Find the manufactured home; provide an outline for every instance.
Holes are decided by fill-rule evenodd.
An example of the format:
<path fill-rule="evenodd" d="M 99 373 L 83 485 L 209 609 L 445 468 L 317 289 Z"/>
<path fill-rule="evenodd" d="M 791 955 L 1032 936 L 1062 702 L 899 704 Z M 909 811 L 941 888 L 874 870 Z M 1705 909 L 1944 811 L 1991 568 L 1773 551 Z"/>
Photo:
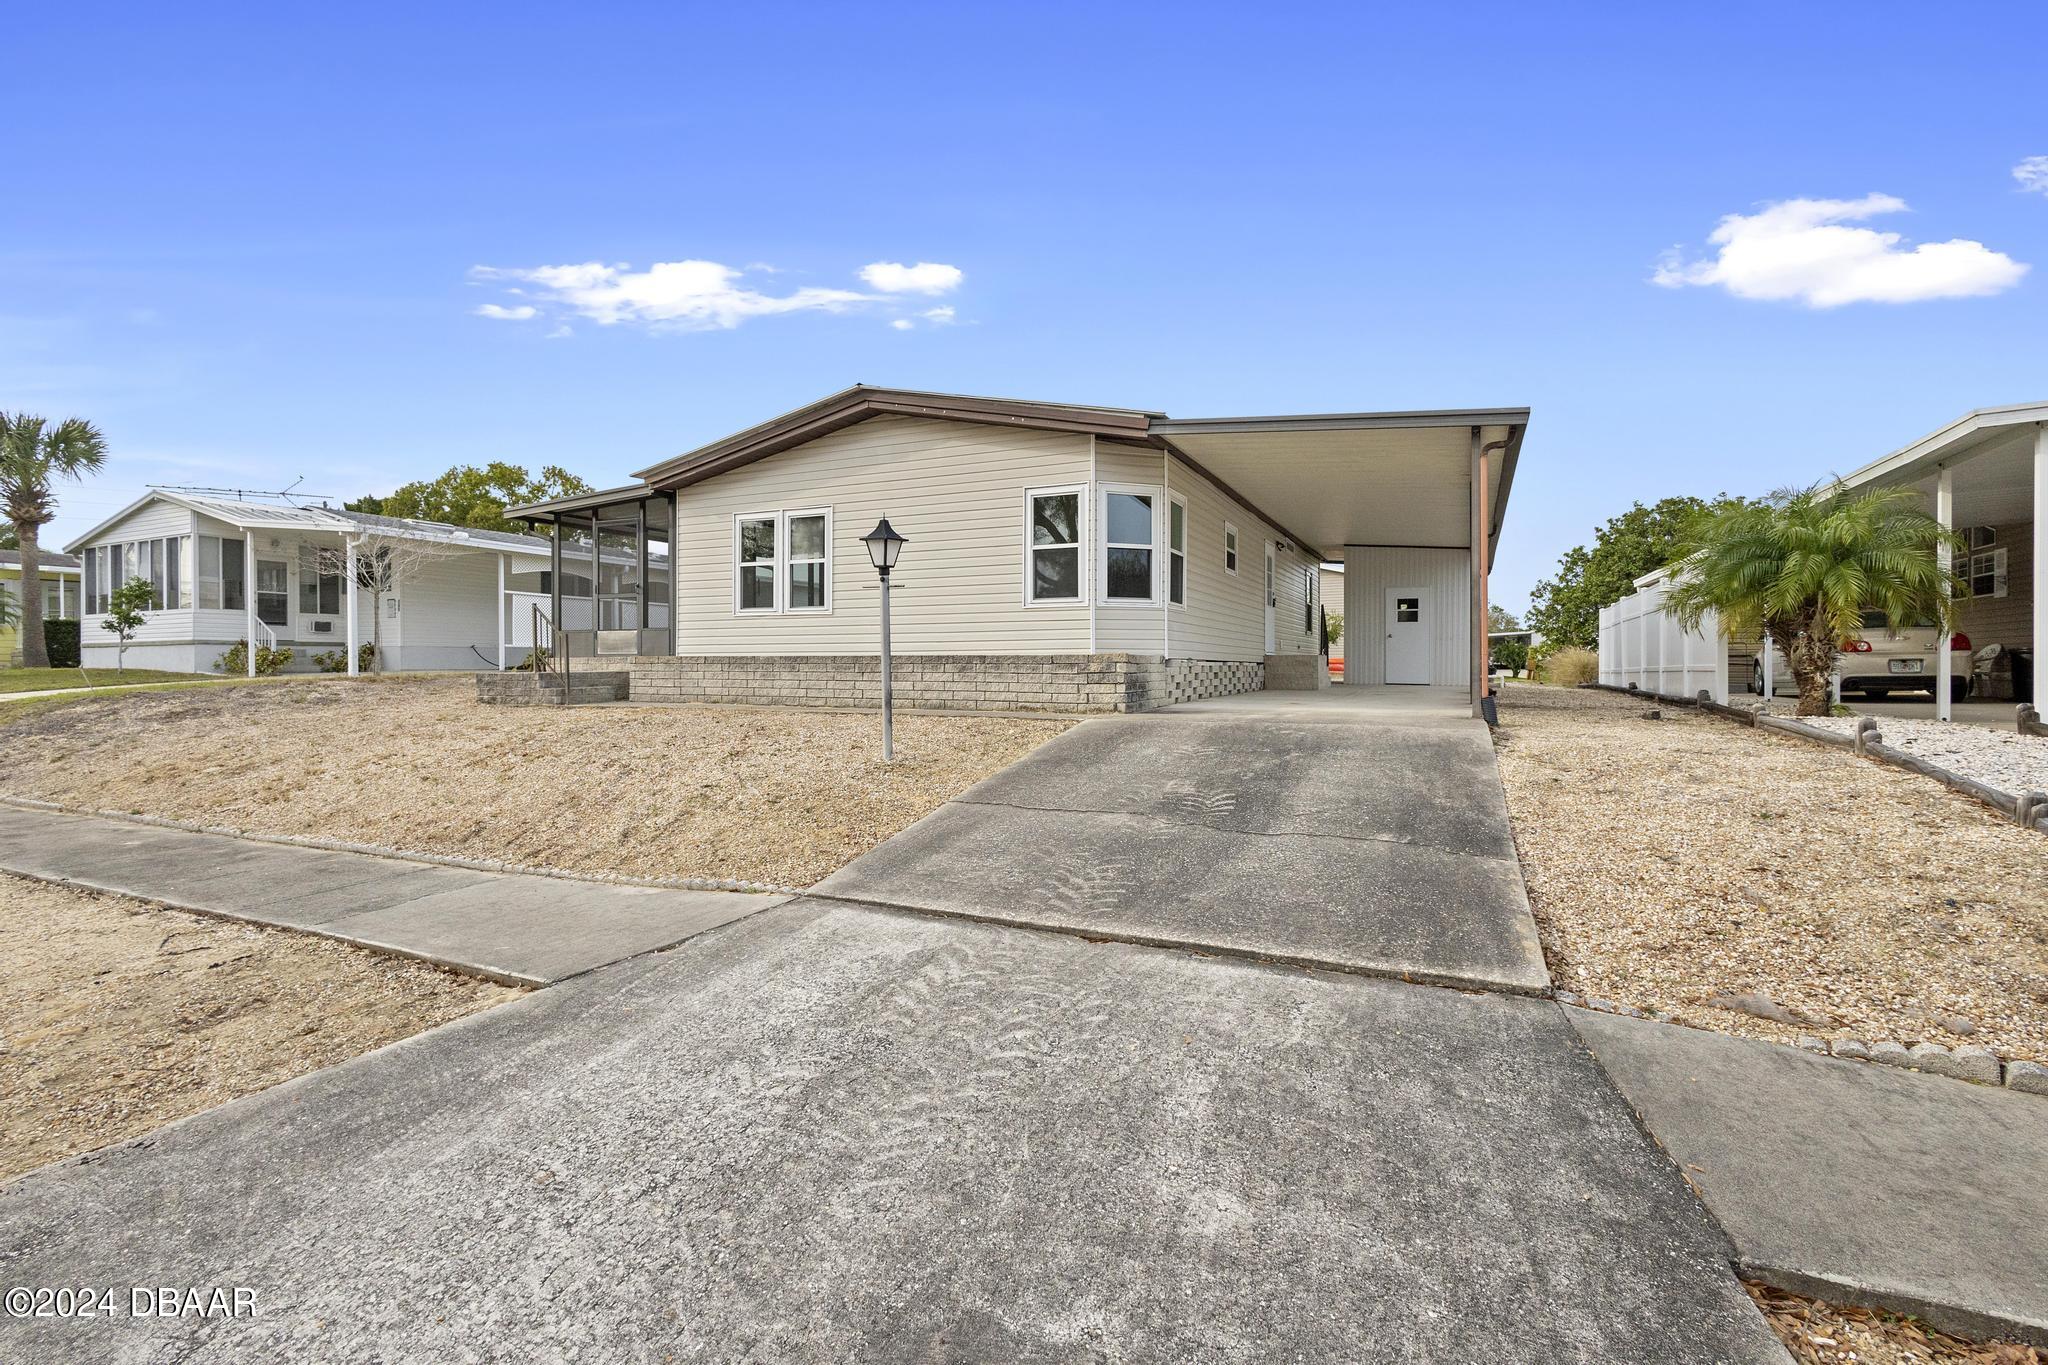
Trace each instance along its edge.
<path fill-rule="evenodd" d="M 42 602 L 42 616 L 45 621 L 77 617 L 80 607 L 80 564 L 76 557 L 45 551 L 38 556 L 38 572 Z M 19 550 L 0 550 L 0 595 L 18 608 L 21 600 L 21 559 Z M 14 666 L 20 662 L 21 647 L 18 626 L 0 624 L 0 666 Z"/>
<path fill-rule="evenodd" d="M 908 541 L 891 582 L 896 694 L 908 704 L 975 709 L 1136 710 L 1243 691 L 1325 688 L 1331 679 L 1321 648 L 1324 612 L 1344 612 L 1350 685 L 1372 688 L 1439 688 L 1481 707 L 1486 583 L 1529 415 L 1525 408 L 1180 419 L 1155 411 L 967 397 L 858 386 L 650 467 L 628 486 L 510 510 L 551 538 L 550 619 L 563 623 L 552 647 L 574 666 L 625 672 L 635 699 L 866 705 L 878 697 L 879 583 L 861 538 L 885 516 Z M 639 575 L 631 600 L 593 601 L 576 564 L 600 564 L 608 553 L 673 560 L 671 576 Z M 1328 600 L 1324 562 L 1342 563 L 1343 602 Z"/>
<path fill-rule="evenodd" d="M 364 669 L 363 647 L 375 643 L 387 671 L 495 669 L 518 663 L 531 645 L 535 604 L 552 601 L 551 545 L 540 538 L 314 506 L 154 490 L 67 546 L 81 561 L 82 651 L 87 666 L 112 666 L 118 642 L 102 627 L 114 587 L 139 578 L 152 586 L 152 604 L 126 652 L 127 665 L 185 672 L 220 671 L 222 658 L 239 640 L 293 652 L 287 671 Z M 588 595 L 589 585 L 580 581 L 571 590 Z"/>

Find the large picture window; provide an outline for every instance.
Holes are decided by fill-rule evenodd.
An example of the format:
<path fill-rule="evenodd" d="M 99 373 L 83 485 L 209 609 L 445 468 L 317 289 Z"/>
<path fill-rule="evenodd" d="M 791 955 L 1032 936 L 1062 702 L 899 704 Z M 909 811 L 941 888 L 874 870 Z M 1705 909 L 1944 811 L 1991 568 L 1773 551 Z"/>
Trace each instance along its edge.
<path fill-rule="evenodd" d="M 1157 510 L 1159 498 L 1155 489 L 1107 485 L 1102 491 L 1103 561 L 1101 595 L 1106 602 L 1151 603 L 1156 597 L 1156 548 L 1158 541 Z"/>
<path fill-rule="evenodd" d="M 1084 491 L 1081 487 L 1031 490 L 1027 493 L 1026 602 L 1036 605 L 1078 603 L 1082 598 L 1082 563 Z"/>
<path fill-rule="evenodd" d="M 804 509 L 743 514 L 735 518 L 735 614 L 822 613 L 831 611 L 831 512 L 829 508 Z"/>

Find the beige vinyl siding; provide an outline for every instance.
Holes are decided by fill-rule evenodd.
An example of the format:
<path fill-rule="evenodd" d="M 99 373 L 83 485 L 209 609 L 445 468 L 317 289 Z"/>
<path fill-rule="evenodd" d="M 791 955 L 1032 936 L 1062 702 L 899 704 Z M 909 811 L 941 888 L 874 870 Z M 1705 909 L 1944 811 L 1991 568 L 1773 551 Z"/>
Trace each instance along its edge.
<path fill-rule="evenodd" d="M 1345 558 L 1345 636 L 1352 646 L 1346 660 L 1346 680 L 1348 684 L 1381 685 L 1384 681 L 1385 643 L 1384 600 L 1388 588 L 1415 588 L 1423 594 L 1426 617 L 1432 621 L 1431 683 L 1449 686 L 1469 685 L 1471 656 L 1471 554 L 1468 548 L 1349 548 Z"/>
<path fill-rule="evenodd" d="M 1958 629 L 1969 636 L 1974 651 L 1995 643 L 2017 648 L 2032 646 L 2033 523 L 2017 522 L 1994 527 L 1994 543 L 1985 550 L 2000 549 L 2006 552 L 2007 594 L 2004 598 L 1988 597 L 1967 599 L 1957 607 Z"/>
<path fill-rule="evenodd" d="M 1084 435 L 890 416 L 876 417 L 680 491 L 678 499 L 676 652 L 680 654 L 840 654 L 873 652 L 879 645 L 878 579 L 860 540 L 884 514 L 908 541 L 892 585 L 893 648 L 902 653 L 1075 653 L 1091 648 L 1087 599 L 1070 606 L 1025 606 L 1025 490 L 1090 483 L 1090 438 Z M 734 518 L 741 514 L 830 507 L 831 612 L 738 615 L 734 611 Z M 1084 543 L 1084 575 L 1093 574 L 1093 556 Z M 1088 536 L 1094 537 L 1093 506 L 1086 512 Z"/>
<path fill-rule="evenodd" d="M 1277 536 L 1267 524 L 1177 459 L 1172 468 L 1172 491 L 1186 498 L 1189 517 L 1188 601 L 1185 608 L 1172 611 L 1171 657 L 1218 661 L 1255 661 L 1264 657 L 1263 544 Z M 1239 565 L 1235 576 L 1225 568 L 1225 521 L 1237 529 Z"/>
<path fill-rule="evenodd" d="M 1306 623 L 1304 603 L 1320 603 L 1320 593 L 1316 584 L 1320 570 L 1319 561 L 1307 556 L 1289 542 L 1282 540 L 1283 547 L 1278 554 L 1277 613 L 1275 640 L 1275 654 L 1320 653 L 1320 644 L 1312 623 Z"/>

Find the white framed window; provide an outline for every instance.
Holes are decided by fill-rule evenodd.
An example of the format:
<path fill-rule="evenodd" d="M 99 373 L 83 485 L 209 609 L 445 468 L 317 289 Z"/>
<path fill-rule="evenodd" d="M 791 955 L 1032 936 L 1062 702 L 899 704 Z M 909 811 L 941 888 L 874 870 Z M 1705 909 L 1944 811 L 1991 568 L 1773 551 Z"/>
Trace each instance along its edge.
<path fill-rule="evenodd" d="M 735 571 L 734 614 L 773 613 L 779 611 L 778 570 L 781 542 L 779 513 L 738 514 L 735 518 Z"/>
<path fill-rule="evenodd" d="M 785 563 L 783 577 L 785 610 L 792 613 L 822 613 L 831 611 L 831 576 L 830 572 L 831 518 L 830 508 L 792 510 L 784 514 Z"/>
<path fill-rule="evenodd" d="M 1982 598 L 2004 598 L 2008 591 L 2007 568 L 2007 551 L 2002 547 L 1959 557 L 1955 571 L 1968 584 L 1972 596 Z"/>
<path fill-rule="evenodd" d="M 1224 525 L 1224 565 L 1227 573 L 1234 576 L 1238 573 L 1239 553 L 1239 533 L 1234 525 L 1226 521 Z"/>
<path fill-rule="evenodd" d="M 1168 493 L 1166 582 L 1168 603 L 1177 606 L 1185 606 L 1187 599 L 1187 569 L 1188 513 L 1186 500 L 1178 495 Z"/>
<path fill-rule="evenodd" d="M 1102 547 L 1099 595 L 1105 603 L 1156 604 L 1159 594 L 1160 497 L 1158 487 L 1145 485 L 1104 484 L 1101 488 L 1099 521 Z"/>
<path fill-rule="evenodd" d="M 1074 605 L 1084 600 L 1087 485 L 1026 489 L 1024 505 L 1024 605 Z"/>
<path fill-rule="evenodd" d="M 743 513 L 734 517 L 734 614 L 824 614 L 832 611 L 831 511 L 829 507 Z"/>
<path fill-rule="evenodd" d="M 1304 605 L 1305 609 L 1304 632 L 1314 634 L 1315 624 L 1317 571 L 1314 565 L 1304 567 Z"/>

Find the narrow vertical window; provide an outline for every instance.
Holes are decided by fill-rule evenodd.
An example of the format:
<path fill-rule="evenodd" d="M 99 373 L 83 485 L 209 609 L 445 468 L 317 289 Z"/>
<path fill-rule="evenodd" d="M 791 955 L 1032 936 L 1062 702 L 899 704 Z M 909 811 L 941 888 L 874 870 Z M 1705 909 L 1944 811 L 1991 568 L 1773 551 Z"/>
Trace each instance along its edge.
<path fill-rule="evenodd" d="M 1187 510 L 1183 500 L 1170 496 L 1168 522 L 1168 598 L 1173 605 L 1186 605 L 1186 564 Z"/>
<path fill-rule="evenodd" d="M 1316 567 L 1311 565 L 1304 568 L 1304 604 L 1305 608 L 1304 631 L 1312 634 L 1315 628 L 1316 586 Z"/>
<path fill-rule="evenodd" d="M 83 605 L 81 615 L 97 611 L 97 599 L 96 590 L 98 578 L 97 569 L 98 547 L 89 547 L 81 557 L 82 567 Z"/>
<path fill-rule="evenodd" d="M 197 581 L 196 606 L 202 609 L 219 609 L 223 607 L 222 590 L 222 546 L 219 537 L 201 536 L 197 538 Z"/>
<path fill-rule="evenodd" d="M 1239 545 L 1237 528 L 1226 522 L 1224 529 L 1224 560 L 1226 571 L 1233 575 L 1237 574 L 1239 565 Z"/>
<path fill-rule="evenodd" d="M 244 556 L 244 542 L 239 539 L 222 538 L 219 542 L 220 574 L 220 605 L 224 610 L 246 611 L 246 568 Z"/>
<path fill-rule="evenodd" d="M 1104 491 L 1104 545 L 1103 596 L 1109 601 L 1150 602 L 1155 596 L 1154 548 L 1157 542 L 1156 501 L 1151 493 Z"/>
<path fill-rule="evenodd" d="M 736 610 L 740 612 L 773 612 L 777 610 L 776 578 L 778 554 L 777 516 L 743 516 L 737 519 L 736 552 L 737 559 Z"/>
<path fill-rule="evenodd" d="M 787 517 L 787 611 L 821 611 L 829 609 L 829 536 L 828 513 L 820 512 L 790 512 Z"/>
<path fill-rule="evenodd" d="M 1063 489 L 1028 493 L 1027 600 L 1034 604 L 1078 602 L 1081 596 L 1082 489 Z"/>

